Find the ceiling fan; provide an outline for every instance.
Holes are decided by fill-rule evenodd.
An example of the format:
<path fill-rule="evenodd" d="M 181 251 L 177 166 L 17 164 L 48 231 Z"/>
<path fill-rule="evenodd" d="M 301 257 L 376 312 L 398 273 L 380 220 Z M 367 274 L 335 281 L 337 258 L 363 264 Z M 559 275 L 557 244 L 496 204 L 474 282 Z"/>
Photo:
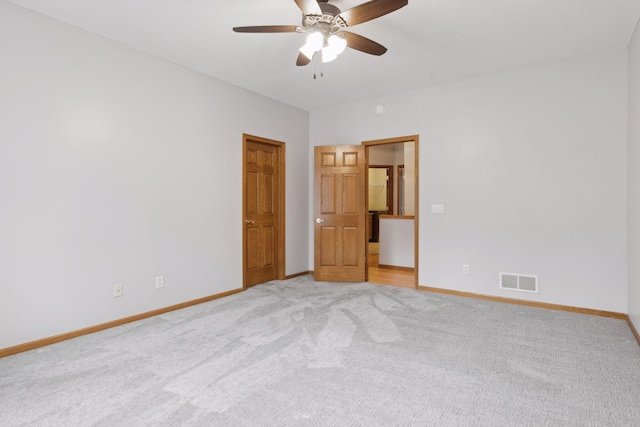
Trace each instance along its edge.
<path fill-rule="evenodd" d="M 303 13 L 302 26 L 288 25 L 254 26 L 234 27 L 233 31 L 240 33 L 286 33 L 290 32 L 303 33 L 309 33 L 306 44 L 299 50 L 296 65 L 301 66 L 309 64 L 320 51 L 323 62 L 329 62 L 333 60 L 347 47 L 366 53 L 379 56 L 388 51 L 385 47 L 365 37 L 349 32 L 347 28 L 366 22 L 390 13 L 407 5 L 409 0 L 372 0 L 349 9 L 343 12 L 337 7 L 327 2 L 330 0 L 293 0 Z"/>

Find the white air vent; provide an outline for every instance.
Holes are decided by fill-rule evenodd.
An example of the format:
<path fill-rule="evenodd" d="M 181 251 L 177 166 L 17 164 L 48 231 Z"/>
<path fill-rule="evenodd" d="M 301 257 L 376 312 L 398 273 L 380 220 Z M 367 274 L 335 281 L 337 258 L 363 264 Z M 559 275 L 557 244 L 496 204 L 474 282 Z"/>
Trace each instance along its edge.
<path fill-rule="evenodd" d="M 538 276 L 534 276 L 518 274 L 508 273 L 500 273 L 500 280 L 499 285 L 501 289 L 505 289 L 521 291 L 528 292 L 538 293 Z"/>

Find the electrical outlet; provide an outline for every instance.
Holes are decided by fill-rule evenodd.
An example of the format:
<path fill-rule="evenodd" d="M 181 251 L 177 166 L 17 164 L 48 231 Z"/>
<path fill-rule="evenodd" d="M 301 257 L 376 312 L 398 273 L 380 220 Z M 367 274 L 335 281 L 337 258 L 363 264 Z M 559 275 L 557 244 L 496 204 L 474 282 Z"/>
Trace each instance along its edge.
<path fill-rule="evenodd" d="M 462 270 L 462 274 L 467 275 L 471 274 L 470 273 L 470 270 L 469 265 L 464 264 Z"/>
<path fill-rule="evenodd" d="M 115 284 L 113 288 L 113 296 L 116 297 L 121 297 L 123 294 L 123 285 L 121 284 Z"/>
<path fill-rule="evenodd" d="M 163 276 L 159 276 L 157 277 L 156 278 L 156 289 L 159 289 L 164 287 L 164 280 Z"/>

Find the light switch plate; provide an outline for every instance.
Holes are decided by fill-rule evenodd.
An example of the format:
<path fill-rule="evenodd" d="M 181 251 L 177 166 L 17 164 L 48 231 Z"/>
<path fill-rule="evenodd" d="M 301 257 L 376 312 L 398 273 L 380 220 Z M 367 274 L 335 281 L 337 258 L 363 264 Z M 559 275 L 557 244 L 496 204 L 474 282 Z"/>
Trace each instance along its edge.
<path fill-rule="evenodd" d="M 431 207 L 431 213 L 434 214 L 444 214 L 445 212 L 445 206 L 442 204 L 432 204 Z"/>

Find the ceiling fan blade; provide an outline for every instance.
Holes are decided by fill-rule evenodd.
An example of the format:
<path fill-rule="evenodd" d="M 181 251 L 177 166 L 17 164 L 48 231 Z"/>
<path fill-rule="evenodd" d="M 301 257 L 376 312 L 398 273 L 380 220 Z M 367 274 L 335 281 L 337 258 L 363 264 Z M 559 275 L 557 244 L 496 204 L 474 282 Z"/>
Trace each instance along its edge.
<path fill-rule="evenodd" d="M 296 32 L 298 27 L 289 25 L 290 26 L 280 25 L 275 25 L 271 26 L 254 26 L 234 27 L 233 30 L 234 32 L 243 33 L 281 33 Z"/>
<path fill-rule="evenodd" d="M 311 62 L 311 59 L 310 59 L 305 55 L 301 52 L 300 52 L 297 59 L 296 65 L 299 66 L 305 66 Z"/>
<path fill-rule="evenodd" d="M 322 11 L 317 1 L 318 0 L 294 0 L 304 15 L 322 15 Z"/>
<path fill-rule="evenodd" d="M 405 6 L 408 4 L 408 0 L 374 0 L 361 4 L 339 14 L 348 26 L 352 26 L 369 21 L 392 12 Z"/>
<path fill-rule="evenodd" d="M 385 47 L 365 37 L 353 33 L 347 32 L 343 32 L 344 39 L 347 41 L 347 46 L 353 49 L 366 53 L 378 56 L 382 55 L 388 50 Z"/>

